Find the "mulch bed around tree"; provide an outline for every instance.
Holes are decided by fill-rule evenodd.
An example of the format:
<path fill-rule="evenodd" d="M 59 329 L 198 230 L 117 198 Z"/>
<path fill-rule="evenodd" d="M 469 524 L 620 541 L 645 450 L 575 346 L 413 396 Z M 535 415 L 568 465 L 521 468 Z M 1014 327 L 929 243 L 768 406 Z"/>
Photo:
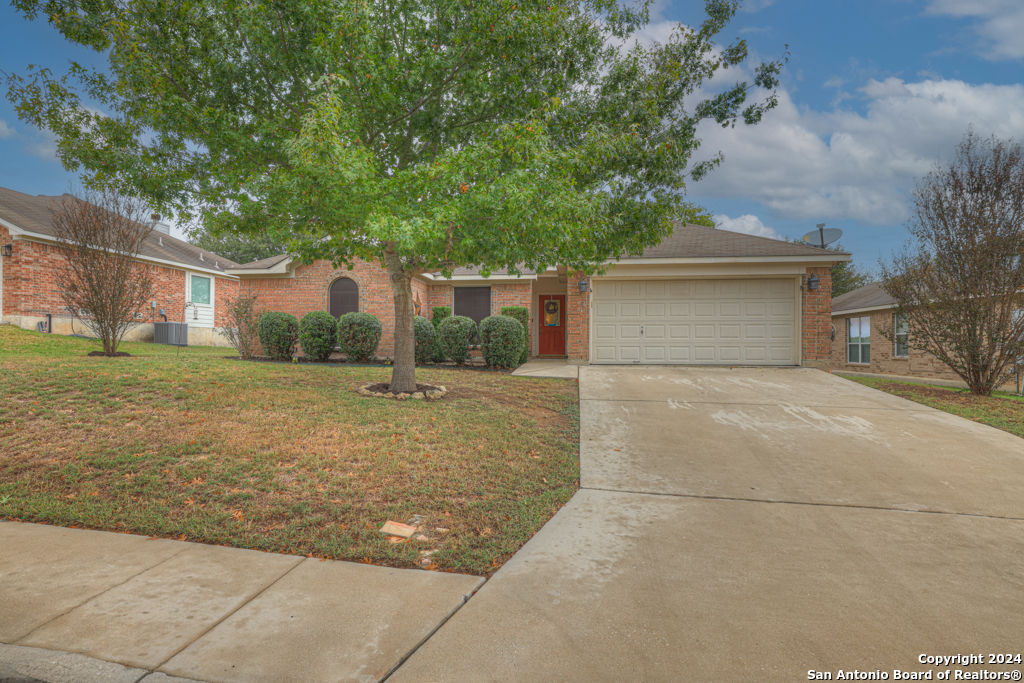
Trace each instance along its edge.
<path fill-rule="evenodd" d="M 375 383 L 377 384 L 367 385 L 364 388 L 373 393 L 386 393 L 390 391 L 390 383 Z M 426 384 L 416 384 L 416 391 L 425 393 L 429 391 L 441 391 L 440 387 Z"/>
<path fill-rule="evenodd" d="M 93 351 L 87 354 L 91 357 L 130 357 L 130 354 L 126 352 L 117 352 L 109 353 L 102 351 Z"/>

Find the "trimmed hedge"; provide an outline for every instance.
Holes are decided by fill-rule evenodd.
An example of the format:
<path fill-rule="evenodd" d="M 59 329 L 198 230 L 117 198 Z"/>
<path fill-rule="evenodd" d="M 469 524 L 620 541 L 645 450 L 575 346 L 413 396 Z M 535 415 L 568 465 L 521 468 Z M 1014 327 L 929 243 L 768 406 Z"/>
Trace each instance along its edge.
<path fill-rule="evenodd" d="M 452 312 L 451 307 L 445 306 L 437 306 L 432 308 L 432 323 L 437 333 L 441 324 L 444 320 L 450 317 Z M 445 362 L 446 358 L 440 344 L 440 337 L 439 333 L 435 335 L 435 340 L 433 354 L 433 361 L 437 363 Z"/>
<path fill-rule="evenodd" d="M 422 364 L 428 362 L 433 358 L 434 352 L 435 342 L 437 334 L 430 320 L 422 316 L 414 316 L 414 323 L 415 349 L 415 358 L 417 363 Z"/>
<path fill-rule="evenodd" d="M 338 321 L 337 339 L 340 350 L 349 361 L 365 361 L 374 357 L 382 335 L 382 326 L 379 320 L 371 314 L 359 312 L 352 312 L 341 316 Z"/>
<path fill-rule="evenodd" d="M 326 361 L 334 350 L 337 340 L 337 320 L 331 315 L 324 311 L 313 311 L 304 315 L 299 325 L 299 342 L 305 355 L 312 360 L 321 361 Z"/>
<path fill-rule="evenodd" d="M 261 315 L 258 324 L 258 333 L 260 342 L 266 354 L 272 358 L 284 360 L 292 358 L 295 354 L 299 331 L 298 320 L 291 314 L 270 311 Z"/>
<path fill-rule="evenodd" d="M 521 365 L 527 362 L 529 358 L 530 346 L 530 334 L 529 317 L 530 313 L 528 308 L 520 306 L 505 306 L 500 309 L 500 315 L 515 318 L 521 324 L 523 331 L 523 348 L 517 364 Z"/>
<path fill-rule="evenodd" d="M 472 319 L 462 316 L 452 316 L 443 320 L 438 329 L 439 341 L 439 346 L 444 357 L 449 358 L 458 365 L 462 365 L 469 356 L 469 347 L 476 334 L 476 325 Z"/>
<path fill-rule="evenodd" d="M 479 332 L 481 340 L 481 350 L 486 363 L 490 366 L 501 368 L 513 368 L 519 365 L 525 339 L 523 324 L 511 316 L 499 315 L 485 318 L 479 325 Z"/>

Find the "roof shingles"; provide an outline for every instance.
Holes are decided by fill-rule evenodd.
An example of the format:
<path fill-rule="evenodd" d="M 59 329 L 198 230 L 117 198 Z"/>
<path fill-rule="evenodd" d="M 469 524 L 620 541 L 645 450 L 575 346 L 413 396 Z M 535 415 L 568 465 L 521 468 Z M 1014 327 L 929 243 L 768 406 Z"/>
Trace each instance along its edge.
<path fill-rule="evenodd" d="M 0 188 L 0 218 L 23 230 L 53 238 L 55 233 L 51 220 L 51 207 L 55 207 L 66 198 L 75 199 L 72 195 L 36 197 L 5 188 Z M 140 253 L 141 256 L 175 263 L 183 266 L 213 271 L 220 271 L 238 267 L 233 261 L 166 234 L 154 230 L 145 243 Z"/>

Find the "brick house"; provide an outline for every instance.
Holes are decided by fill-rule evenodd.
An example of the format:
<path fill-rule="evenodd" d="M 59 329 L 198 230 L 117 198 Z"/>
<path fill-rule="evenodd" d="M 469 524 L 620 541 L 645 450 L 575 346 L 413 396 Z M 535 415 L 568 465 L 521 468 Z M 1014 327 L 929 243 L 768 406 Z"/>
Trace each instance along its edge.
<path fill-rule="evenodd" d="M 440 274 L 417 276 L 413 282 L 414 303 L 428 319 L 434 306 L 451 306 L 456 315 L 465 315 L 478 321 L 510 304 L 529 308 L 531 356 L 566 358 L 572 363 L 646 364 L 804 365 L 827 369 L 832 348 L 830 266 L 850 256 L 799 244 L 678 223 L 671 237 L 642 254 L 610 263 L 606 273 L 589 278 L 561 267 L 515 275 L 500 270 L 485 278 L 472 269 L 457 269 L 449 279 Z M 326 310 L 336 316 L 353 311 L 369 312 L 381 320 L 385 331 L 377 354 L 393 356 L 393 304 L 386 272 L 377 264 L 358 261 L 352 270 L 334 268 L 325 260 L 306 265 L 284 255 L 226 269 L 240 280 L 240 289 L 258 294 L 262 308 L 287 312 L 299 317 L 312 310 Z"/>
<path fill-rule="evenodd" d="M 831 367 L 833 371 L 883 374 L 949 380 L 959 380 L 958 376 L 946 365 L 932 355 L 909 347 L 907 340 L 908 325 L 896 315 L 896 301 L 884 291 L 881 283 L 872 283 L 835 298 L 832 303 L 832 322 L 835 330 Z M 899 331 L 895 341 L 888 341 L 880 331 L 887 328 Z"/>
<path fill-rule="evenodd" d="M 55 276 L 63 262 L 51 222 L 50 206 L 62 201 L 63 197 L 32 196 L 0 187 L 0 320 L 28 329 L 39 329 L 40 323 L 51 324 L 51 332 L 63 334 L 88 334 L 88 330 L 65 309 Z M 155 321 L 188 322 L 190 345 L 228 345 L 218 330 L 226 324 L 225 302 L 238 294 L 239 278 L 226 272 L 228 268 L 238 266 L 234 262 L 170 236 L 168 227 L 159 223 L 144 245 L 137 260 L 152 270 L 155 288 L 153 301 L 139 322 L 124 337 L 130 341 L 153 341 Z"/>

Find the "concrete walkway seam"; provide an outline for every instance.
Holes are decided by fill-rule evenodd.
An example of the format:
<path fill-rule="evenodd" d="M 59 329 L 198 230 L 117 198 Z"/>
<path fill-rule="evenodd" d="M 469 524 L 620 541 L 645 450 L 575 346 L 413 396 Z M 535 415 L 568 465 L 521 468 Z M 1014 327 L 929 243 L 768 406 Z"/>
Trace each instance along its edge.
<path fill-rule="evenodd" d="M 662 492 L 654 492 L 625 489 L 613 489 L 597 487 L 587 487 L 581 486 L 579 490 L 586 490 L 613 493 L 623 493 L 659 497 L 671 497 L 712 500 L 787 505 L 793 505 L 825 507 L 876 510 L 888 512 L 945 515 L 957 517 L 971 517 L 991 519 L 998 519 L 1024 522 L 1024 518 L 1010 517 L 973 513 L 951 512 L 936 510 L 919 510 L 900 508 L 850 504 L 840 504 L 806 501 L 798 501 L 751 499 L 732 497 Z"/>
<path fill-rule="evenodd" d="M 140 571 L 136 574 L 129 577 L 123 582 L 113 585 L 75 605 L 52 619 L 44 623 L 37 626 L 27 633 L 9 643 L 15 645 L 28 638 L 38 630 L 69 614 L 76 609 L 104 595 L 114 589 L 122 586 L 138 576 L 158 567 L 172 559 L 181 553 L 189 549 L 193 544 L 189 542 L 185 547 L 157 563 Z M 155 537 L 146 540 L 167 540 Z M 110 533 L 119 533 L 117 532 L 107 532 Z"/>
<path fill-rule="evenodd" d="M 463 601 L 458 605 L 443 619 L 418 643 L 405 655 L 382 677 L 378 683 L 384 683 L 411 657 L 422 647 L 474 596 L 486 585 L 489 579 L 485 578 L 483 583 L 482 583 L 468 595 L 463 596 Z"/>
<path fill-rule="evenodd" d="M 239 605 L 234 609 L 225 614 L 207 629 L 198 635 L 192 640 L 174 652 L 157 666 L 152 670 L 156 672 L 165 665 L 172 659 L 218 626 L 231 616 L 250 602 L 260 596 L 270 588 L 275 585 L 288 574 L 305 562 L 309 561 L 309 558 L 305 558 L 294 564 L 246 601 Z"/>

